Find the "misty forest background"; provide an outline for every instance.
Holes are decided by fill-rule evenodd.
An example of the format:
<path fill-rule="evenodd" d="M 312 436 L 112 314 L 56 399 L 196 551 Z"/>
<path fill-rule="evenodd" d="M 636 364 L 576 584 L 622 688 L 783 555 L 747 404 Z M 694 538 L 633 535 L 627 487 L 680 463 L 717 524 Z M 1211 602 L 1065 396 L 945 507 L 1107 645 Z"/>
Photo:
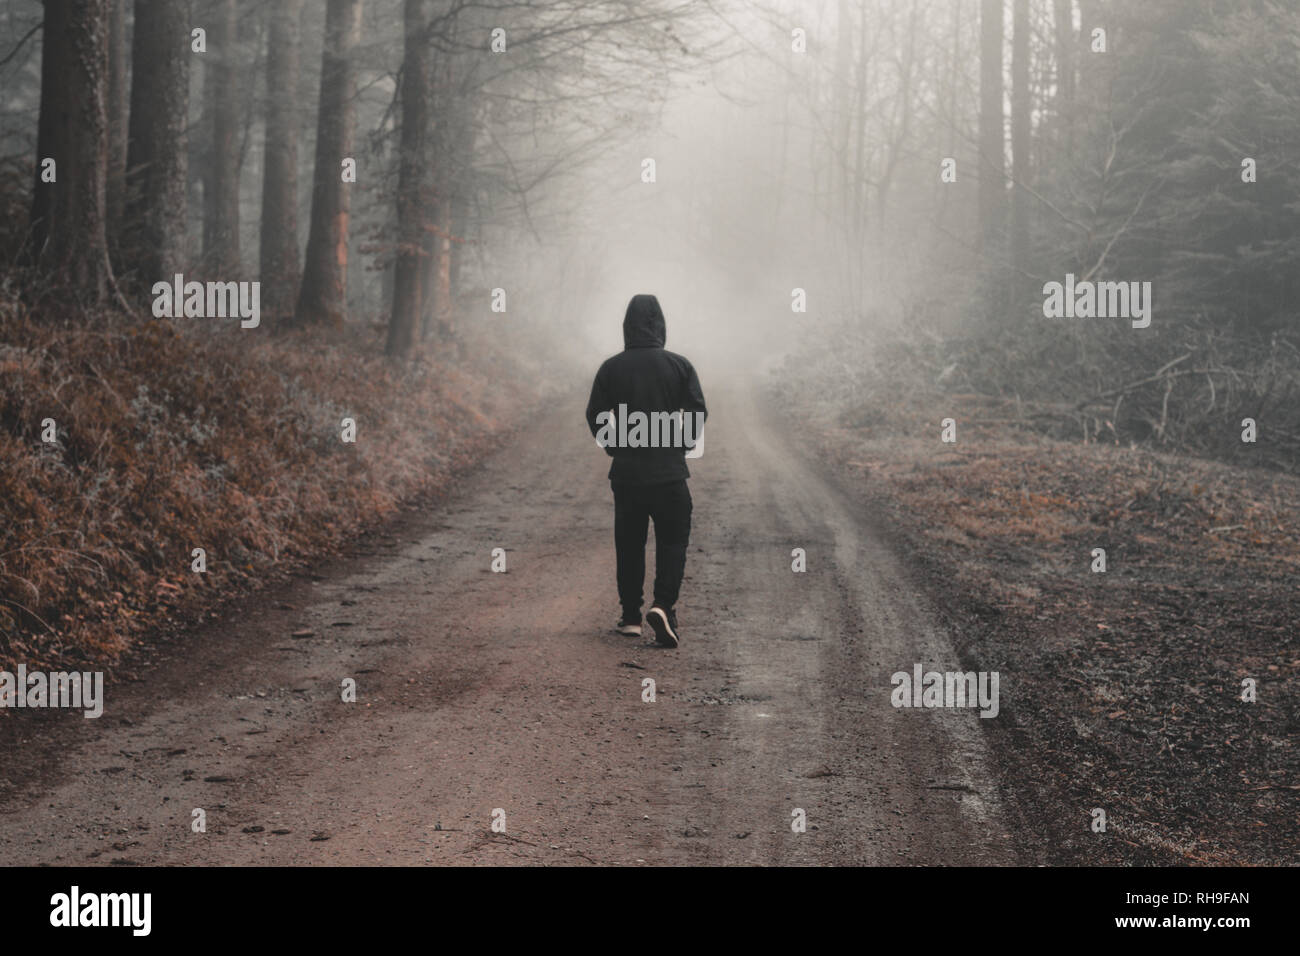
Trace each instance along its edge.
<path fill-rule="evenodd" d="M 1300 356 L 1295 289 L 1300 248 L 1300 8 L 1267 0 L 710 0 L 3 0 L 0 24 L 0 660 L 108 659 L 151 624 L 209 614 L 219 597 L 266 582 L 270 571 L 329 549 L 414 497 L 437 490 L 493 445 L 545 391 L 614 343 L 608 328 L 644 276 L 664 277 L 671 338 L 677 302 L 693 304 L 703 354 L 719 343 L 771 344 L 753 368 L 787 355 L 802 384 L 833 396 L 849 423 L 920 394 L 975 396 L 1017 426 L 1070 442 L 1134 445 L 1289 472 L 1300 458 Z M 1152 282 L 1155 316 L 1146 330 L 1119 319 L 1044 319 L 1042 285 L 1065 277 Z M 261 281 L 261 328 L 243 331 L 235 319 L 153 319 L 151 286 L 179 272 L 189 281 Z M 339 443 L 342 418 L 358 422 L 358 443 Z M 791 314 L 791 289 L 807 290 L 808 313 Z M 206 548 L 208 575 L 190 572 L 195 546 Z M 1245 417 L 1259 422 L 1258 443 L 1240 441 Z M 941 181 L 943 159 L 955 159 L 956 182 Z M 644 157 L 657 159 L 656 181 L 644 181 Z M 42 179 L 43 159 L 56 159 L 56 181 Z M 340 175 L 346 158 L 356 159 L 356 182 Z"/>

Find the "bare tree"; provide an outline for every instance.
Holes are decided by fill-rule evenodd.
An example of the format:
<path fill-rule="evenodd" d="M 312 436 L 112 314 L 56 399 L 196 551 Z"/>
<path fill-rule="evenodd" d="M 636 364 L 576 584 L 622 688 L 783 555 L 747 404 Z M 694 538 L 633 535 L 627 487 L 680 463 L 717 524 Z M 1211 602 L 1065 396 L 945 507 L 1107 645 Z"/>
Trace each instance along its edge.
<path fill-rule="evenodd" d="M 1075 65 L 1076 39 L 1074 33 L 1072 0 L 1054 0 L 1053 18 L 1056 37 L 1055 47 L 1056 57 L 1056 93 L 1059 118 L 1065 132 L 1065 143 L 1067 154 L 1073 147 L 1074 104 L 1075 98 Z"/>
<path fill-rule="evenodd" d="M 992 242 L 1001 229 L 1005 171 L 1004 156 L 1002 52 L 1003 36 L 1003 0 L 981 0 L 979 147 L 980 156 L 979 201 L 981 236 L 986 244 Z"/>
<path fill-rule="evenodd" d="M 233 276 L 240 271 L 239 206 L 240 145 L 239 108 L 239 89 L 242 81 L 238 48 L 239 0 L 216 0 L 208 37 L 207 67 L 204 73 L 205 120 L 210 130 L 210 150 L 205 171 L 203 195 L 204 201 L 203 256 L 205 268 L 214 275 Z"/>
<path fill-rule="evenodd" d="M 355 126 L 355 71 L 352 59 L 360 39 L 362 0 L 328 0 L 321 74 L 310 228 L 299 299 L 296 311 L 296 321 L 341 326 L 347 311 L 346 283 L 350 190 L 342 178 L 342 160 L 352 155 Z"/>
<path fill-rule="evenodd" d="M 892 134 L 885 144 L 887 156 L 883 171 L 877 184 L 877 220 L 880 226 L 884 227 L 889 192 L 898 166 L 909 139 L 914 110 L 913 101 L 915 91 L 914 68 L 915 64 L 920 6 L 918 0 L 912 0 L 907 21 L 906 34 L 902 56 L 897 60 L 898 92 L 897 122 L 892 124 Z"/>
<path fill-rule="evenodd" d="M 1012 73 L 1012 149 L 1013 171 L 1011 257 L 1016 269 L 1025 269 L 1028 249 L 1029 195 L 1026 188 L 1029 184 L 1031 156 L 1030 85 L 1029 81 L 1030 31 L 1029 0 L 1013 0 Z"/>
<path fill-rule="evenodd" d="M 427 129 L 429 118 L 429 42 L 422 0 L 404 0 L 405 51 L 402 68 L 400 93 L 401 107 L 401 134 L 397 204 L 398 247 L 395 268 L 393 305 L 388 331 L 387 354 L 400 357 L 410 350 L 421 311 L 424 242 L 426 194 L 425 162 Z"/>
<path fill-rule="evenodd" d="M 131 263 L 146 283 L 166 279 L 182 269 L 185 260 L 187 191 L 187 136 L 190 72 L 190 5 L 188 0 L 136 0 L 129 128 L 126 223 L 123 245 Z"/>
<path fill-rule="evenodd" d="M 832 158 L 830 191 L 836 203 L 848 204 L 850 177 L 848 147 L 853 120 L 853 116 L 848 105 L 849 77 L 852 54 L 852 20 L 847 0 L 838 0 L 836 20 L 836 51 L 833 71 L 831 125 L 832 135 L 831 154 Z M 865 19 L 867 14 L 864 8 L 860 15 Z"/>
<path fill-rule="evenodd" d="M 299 19 L 302 11 L 302 0 L 271 0 L 266 65 L 265 151 L 259 258 L 263 314 L 276 319 L 287 319 L 293 315 L 300 274 L 298 236 L 298 169 L 299 137 L 297 88 L 300 59 Z"/>
<path fill-rule="evenodd" d="M 435 326 L 445 339 L 452 334 L 453 264 L 457 215 L 463 218 L 465 206 L 463 200 L 458 200 L 468 186 L 465 169 L 470 161 L 473 136 L 472 112 L 477 101 L 472 83 L 467 81 L 471 72 L 469 59 L 463 54 L 441 56 L 432 93 L 438 120 L 434 129 L 431 166 L 432 170 L 430 224 L 427 233 L 423 311 L 421 337 L 426 338 Z M 457 28 L 454 23 L 450 28 L 453 42 Z"/>
<path fill-rule="evenodd" d="M 109 0 L 108 51 L 108 73 L 106 107 L 109 140 L 106 197 L 110 239 L 115 243 L 124 216 L 128 126 L 128 100 L 126 34 L 126 0 Z"/>
<path fill-rule="evenodd" d="M 105 297 L 111 277 L 107 248 L 105 191 L 108 155 L 107 88 L 108 0 L 46 0 L 35 190 L 31 214 L 30 251 L 42 270 L 59 277 L 61 286 L 87 304 L 99 304 Z"/>

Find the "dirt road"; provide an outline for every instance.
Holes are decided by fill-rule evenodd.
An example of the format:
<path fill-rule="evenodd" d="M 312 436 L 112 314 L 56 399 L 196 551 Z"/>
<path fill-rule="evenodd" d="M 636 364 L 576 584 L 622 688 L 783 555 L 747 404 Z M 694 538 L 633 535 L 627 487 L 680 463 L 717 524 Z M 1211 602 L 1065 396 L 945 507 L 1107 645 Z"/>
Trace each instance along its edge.
<path fill-rule="evenodd" d="M 78 712 L 12 712 L 0 722 L 0 863 L 198 864 L 937 864 L 1017 862 L 1015 833 L 975 710 L 894 709 L 890 674 L 913 669 L 958 670 L 958 661 L 932 610 L 851 498 L 801 448 L 799 437 L 765 419 L 752 395 L 713 390 L 705 456 L 693 463 L 694 530 L 679 614 L 685 641 L 677 652 L 616 634 L 611 503 L 603 456 L 581 428 L 582 397 L 542 413 L 515 443 L 492 457 L 436 510 L 395 525 L 291 587 L 257 596 L 226 619 L 164 645 L 135 681 L 108 684 L 104 716 L 88 721 Z M 807 573 L 791 571 L 793 548 L 806 549 Z M 507 572 L 491 571 L 493 548 L 506 549 Z M 356 680 L 356 703 L 340 699 L 344 678 Z M 194 808 L 206 813 L 206 833 L 191 829 Z M 806 812 L 806 833 L 791 830 L 797 809 Z M 490 829 L 496 809 L 504 811 L 505 833 Z M 646 678 L 654 680 L 655 701 L 642 700 Z"/>

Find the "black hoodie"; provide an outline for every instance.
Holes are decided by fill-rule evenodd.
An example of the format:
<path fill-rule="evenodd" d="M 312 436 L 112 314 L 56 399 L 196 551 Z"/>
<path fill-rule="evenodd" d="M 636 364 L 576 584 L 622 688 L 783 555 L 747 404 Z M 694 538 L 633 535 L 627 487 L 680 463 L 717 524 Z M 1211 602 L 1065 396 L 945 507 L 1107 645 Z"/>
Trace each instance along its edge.
<path fill-rule="evenodd" d="M 627 414 L 682 411 L 686 414 L 699 413 L 695 420 L 702 423 L 707 411 L 696 371 L 687 359 L 663 348 L 666 336 L 664 316 L 655 295 L 638 294 L 631 299 L 623 321 L 624 351 L 606 360 L 596 374 L 586 412 L 587 423 L 593 436 L 599 436 L 603 426 L 596 419 L 603 410 L 619 414 L 621 406 L 626 406 Z M 635 484 L 654 484 L 689 478 L 689 471 L 685 462 L 686 447 L 610 447 L 604 449 L 613 459 L 608 476 L 611 480 Z"/>

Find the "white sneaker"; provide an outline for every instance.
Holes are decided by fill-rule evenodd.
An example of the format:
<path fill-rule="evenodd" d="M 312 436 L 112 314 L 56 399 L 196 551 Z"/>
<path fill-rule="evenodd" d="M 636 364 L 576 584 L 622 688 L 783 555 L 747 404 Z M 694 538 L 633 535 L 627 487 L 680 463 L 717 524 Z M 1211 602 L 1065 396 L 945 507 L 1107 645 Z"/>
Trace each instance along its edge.
<path fill-rule="evenodd" d="M 680 637 L 676 629 L 675 613 L 671 610 L 667 611 L 657 606 L 652 606 L 646 614 L 647 623 L 651 626 L 655 633 L 657 641 L 660 645 L 672 648 L 678 647 L 680 643 Z"/>

